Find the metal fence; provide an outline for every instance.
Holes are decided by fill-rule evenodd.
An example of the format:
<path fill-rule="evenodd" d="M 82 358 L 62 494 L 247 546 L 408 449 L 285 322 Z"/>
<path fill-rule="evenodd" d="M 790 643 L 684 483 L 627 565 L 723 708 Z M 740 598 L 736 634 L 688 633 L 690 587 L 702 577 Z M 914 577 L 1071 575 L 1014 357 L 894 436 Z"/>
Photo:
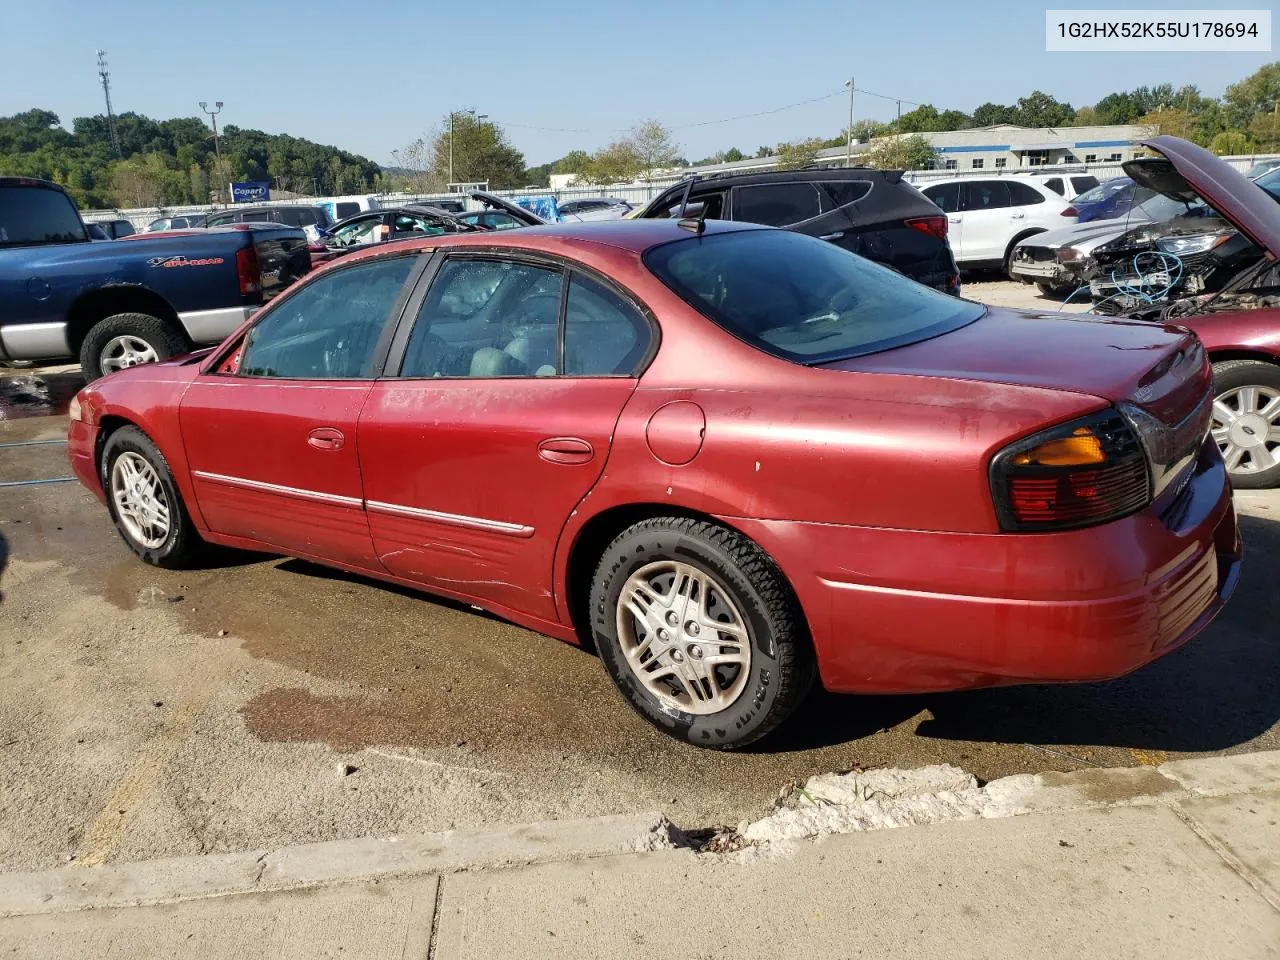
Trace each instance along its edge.
<path fill-rule="evenodd" d="M 694 168 L 673 175 L 655 178 L 649 182 L 636 184 L 574 187 L 561 189 L 537 188 L 491 191 L 494 195 L 506 198 L 555 196 L 559 202 L 588 197 L 615 197 L 636 205 L 644 203 L 684 177 L 699 172 Z M 1094 163 L 976 170 L 932 170 L 910 171 L 904 176 L 908 182 L 920 184 L 943 178 L 1013 176 L 1030 174 L 1044 176 L 1067 173 L 1089 173 L 1101 181 L 1124 174 L 1120 163 Z M 138 231 L 158 218 L 206 213 L 215 208 L 209 205 L 130 209 L 110 211 L 85 211 L 85 220 L 91 222 L 118 218 L 128 219 Z M 411 202 L 431 203 L 442 200 L 463 200 L 468 209 L 480 209 L 479 203 L 457 193 L 389 193 L 376 195 L 383 206 L 396 206 Z M 1234 168 L 1243 172 L 1260 160 L 1275 158 L 1275 154 L 1222 157 Z M 339 198 L 317 198 L 304 197 L 275 202 L 270 205 L 310 204 Z"/>

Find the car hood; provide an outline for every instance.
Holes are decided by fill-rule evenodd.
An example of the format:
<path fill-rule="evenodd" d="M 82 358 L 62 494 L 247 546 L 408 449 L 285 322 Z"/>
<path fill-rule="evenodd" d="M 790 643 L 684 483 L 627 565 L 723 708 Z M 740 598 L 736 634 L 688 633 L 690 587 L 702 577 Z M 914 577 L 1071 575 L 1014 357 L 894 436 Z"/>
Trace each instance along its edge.
<path fill-rule="evenodd" d="M 1201 389 L 1187 369 L 1203 365 L 1204 352 L 1191 332 L 1171 326 L 1141 321 L 1120 321 L 1085 315 L 990 308 L 978 321 L 932 339 L 875 354 L 825 364 L 826 368 L 1001 383 L 1091 395 L 1112 402 L 1133 400 L 1170 423 L 1175 412 L 1194 404 L 1187 391 Z M 1180 376 L 1164 376 L 1176 366 Z"/>
<path fill-rule="evenodd" d="M 1105 220 L 1080 223 L 1034 235 L 1021 242 L 1018 246 L 1039 247 L 1054 249 L 1067 246 L 1080 247 L 1084 245 L 1091 247 L 1122 235 L 1138 224 L 1150 222 L 1146 217 L 1138 216 L 1127 221 L 1122 220 Z"/>
<path fill-rule="evenodd" d="M 1161 156 L 1137 158 L 1123 164 L 1124 171 L 1137 183 L 1177 200 L 1187 200 L 1197 195 L 1258 246 L 1266 250 L 1274 257 L 1280 257 L 1280 205 L 1262 188 L 1206 149 L 1182 139 L 1169 136 L 1161 136 L 1140 142 Z"/>
<path fill-rule="evenodd" d="M 523 223 L 530 226 L 544 225 L 549 222 L 527 209 L 495 195 L 481 191 L 471 192 L 470 197 L 488 207 L 506 212 Z"/>

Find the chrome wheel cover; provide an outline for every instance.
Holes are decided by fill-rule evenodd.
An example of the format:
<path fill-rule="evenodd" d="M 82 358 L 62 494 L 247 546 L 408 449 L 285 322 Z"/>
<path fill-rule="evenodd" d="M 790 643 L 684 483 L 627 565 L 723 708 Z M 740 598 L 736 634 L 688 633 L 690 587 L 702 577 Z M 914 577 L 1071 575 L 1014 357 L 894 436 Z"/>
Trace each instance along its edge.
<path fill-rule="evenodd" d="M 729 708 L 742 694 L 749 680 L 752 650 L 745 619 L 723 585 L 702 570 L 680 561 L 661 560 L 644 565 L 627 579 L 618 600 L 616 615 L 617 635 L 628 666 L 640 683 L 666 708 L 697 715 L 711 715 Z"/>
<path fill-rule="evenodd" d="M 129 335 L 122 335 L 113 338 L 105 345 L 100 355 L 100 366 L 104 372 L 111 372 L 146 363 L 158 362 L 159 358 L 154 348 L 147 342 L 137 337 Z"/>
<path fill-rule="evenodd" d="M 1280 465 L 1280 389 L 1261 385 L 1232 388 L 1215 397 L 1212 415 L 1212 435 L 1220 450 L 1229 472 L 1233 474 L 1255 474 Z"/>
<path fill-rule="evenodd" d="M 163 545 L 170 534 L 170 508 L 157 471 L 145 458 L 135 452 L 124 452 L 118 456 L 113 464 L 110 481 L 110 490 L 119 520 L 129 538 L 145 549 L 154 549 Z"/>

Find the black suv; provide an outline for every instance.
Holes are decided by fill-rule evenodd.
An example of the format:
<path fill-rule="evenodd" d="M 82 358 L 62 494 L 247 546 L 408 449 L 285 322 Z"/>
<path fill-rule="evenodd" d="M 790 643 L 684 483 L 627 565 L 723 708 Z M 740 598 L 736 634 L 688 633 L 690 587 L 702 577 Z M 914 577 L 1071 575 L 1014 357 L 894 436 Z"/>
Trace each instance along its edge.
<path fill-rule="evenodd" d="M 645 218 L 698 217 L 705 210 L 706 218 L 749 222 L 780 227 L 831 241 L 853 252 L 890 267 L 923 284 L 956 295 L 960 290 L 959 272 L 947 240 L 947 216 L 913 186 L 902 180 L 902 171 L 849 168 L 715 175 L 683 180 L 654 198 L 638 216 Z"/>
<path fill-rule="evenodd" d="M 244 222 L 274 222 L 302 228 L 314 227 L 319 231 L 325 231 L 332 223 L 326 211 L 320 207 L 307 205 L 277 205 L 275 206 L 231 207 L 210 214 L 203 226 L 212 227 Z"/>

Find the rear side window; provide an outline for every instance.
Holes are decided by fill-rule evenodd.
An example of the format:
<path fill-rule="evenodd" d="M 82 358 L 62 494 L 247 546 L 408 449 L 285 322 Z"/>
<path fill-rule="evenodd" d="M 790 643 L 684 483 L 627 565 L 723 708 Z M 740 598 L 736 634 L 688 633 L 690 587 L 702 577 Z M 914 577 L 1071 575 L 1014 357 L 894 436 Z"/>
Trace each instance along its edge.
<path fill-rule="evenodd" d="M 948 213 L 959 211 L 959 197 L 960 183 L 951 183 L 927 187 L 922 190 L 923 195 L 936 204 L 939 208 Z"/>
<path fill-rule="evenodd" d="M 749 230 L 675 241 L 649 250 L 643 258 L 650 271 L 694 308 L 738 338 L 770 354 L 799 363 L 817 363 L 884 350 L 931 337 L 970 323 L 985 313 L 985 307 L 940 293 L 832 244 L 794 232 Z"/>
<path fill-rule="evenodd" d="M 359 213 L 361 210 L 359 203 L 353 202 L 339 202 L 334 205 L 335 216 L 339 220 L 345 219 Z"/>
<path fill-rule="evenodd" d="M 1044 181 L 1044 186 L 1061 196 L 1065 195 L 1065 188 L 1062 178 L 1050 178 Z"/>
<path fill-rule="evenodd" d="M 1074 176 L 1069 178 L 1075 193 L 1080 193 L 1092 189 L 1097 186 L 1099 182 L 1096 177 L 1090 176 Z"/>
<path fill-rule="evenodd" d="M 0 247 L 84 241 L 88 238 L 71 199 L 60 191 L 39 187 L 0 186 Z"/>
<path fill-rule="evenodd" d="M 734 190 L 734 220 L 773 226 L 786 226 L 816 217 L 821 211 L 820 197 L 816 186 L 811 183 L 800 182 L 739 187 Z"/>
<path fill-rule="evenodd" d="M 824 212 L 830 210 L 835 209 L 860 200 L 870 192 L 871 186 L 870 181 L 826 181 L 817 184 L 822 196 L 822 208 Z"/>
<path fill-rule="evenodd" d="M 724 203 L 724 193 L 705 193 L 700 195 L 690 197 L 687 206 L 682 203 L 679 195 L 675 196 L 676 201 L 673 205 L 667 208 L 666 216 L 670 218 L 678 218 L 683 216 L 696 217 L 701 215 L 701 211 L 705 206 L 706 210 L 705 219 L 723 219 Z"/>
<path fill-rule="evenodd" d="M 961 183 L 961 209 L 967 212 L 980 212 L 986 210 L 1006 208 L 1011 205 L 1010 189 L 1013 185 L 1001 180 L 980 180 Z"/>
<path fill-rule="evenodd" d="M 235 214 L 226 214 L 228 215 L 215 216 L 211 217 L 206 221 L 206 225 L 210 227 L 226 225 L 237 221 L 240 217 Z"/>
<path fill-rule="evenodd" d="M 600 376 L 632 374 L 649 346 L 649 326 L 635 308 L 601 283 L 574 273 L 569 286 L 565 322 L 564 373 L 569 376 Z"/>
<path fill-rule="evenodd" d="M 1011 206 L 1023 206 L 1044 203 L 1046 198 L 1031 185 L 1018 181 L 1010 181 L 1007 185 L 1010 195 Z"/>

